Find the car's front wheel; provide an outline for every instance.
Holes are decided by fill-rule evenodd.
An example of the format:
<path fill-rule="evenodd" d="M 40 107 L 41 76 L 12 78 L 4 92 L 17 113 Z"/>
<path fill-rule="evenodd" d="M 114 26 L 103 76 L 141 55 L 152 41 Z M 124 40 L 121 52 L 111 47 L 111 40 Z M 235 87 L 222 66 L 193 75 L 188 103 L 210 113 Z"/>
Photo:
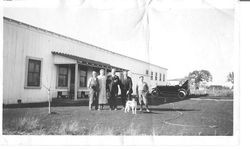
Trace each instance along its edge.
<path fill-rule="evenodd" d="M 155 96 L 159 96 L 159 94 L 160 94 L 158 89 L 153 89 L 151 93 L 151 95 Z"/>
<path fill-rule="evenodd" d="M 181 101 L 183 99 L 187 96 L 187 92 L 184 90 L 179 90 L 178 93 L 178 97 Z"/>

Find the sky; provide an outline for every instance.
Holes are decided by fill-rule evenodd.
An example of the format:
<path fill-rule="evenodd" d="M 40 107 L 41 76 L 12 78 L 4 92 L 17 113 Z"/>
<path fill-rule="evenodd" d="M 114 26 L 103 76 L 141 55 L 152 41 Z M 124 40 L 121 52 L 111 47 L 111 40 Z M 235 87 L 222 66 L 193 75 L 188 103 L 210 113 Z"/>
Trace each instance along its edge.
<path fill-rule="evenodd" d="M 181 78 L 187 76 L 190 71 L 205 69 L 210 71 L 213 76 L 213 84 L 225 84 L 227 74 L 233 70 L 234 62 L 234 0 L 154 0 L 150 1 L 144 0 L 73 0 L 69 1 L 64 0 L 56 0 L 52 1 L 45 0 L 42 2 L 38 0 L 26 1 L 18 0 L 14 2 L 5 2 L 3 15 L 38 27 L 39 27 L 83 41 L 109 50 L 158 65 L 168 69 L 167 79 Z"/>

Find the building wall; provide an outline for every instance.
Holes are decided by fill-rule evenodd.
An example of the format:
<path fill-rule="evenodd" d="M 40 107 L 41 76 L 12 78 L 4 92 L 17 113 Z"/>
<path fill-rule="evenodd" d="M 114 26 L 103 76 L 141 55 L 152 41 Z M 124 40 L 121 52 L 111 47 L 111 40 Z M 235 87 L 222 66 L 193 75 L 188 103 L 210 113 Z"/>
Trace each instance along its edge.
<path fill-rule="evenodd" d="M 18 99 L 22 99 L 23 103 L 32 102 L 41 102 L 47 100 L 47 91 L 42 85 L 41 89 L 25 89 L 24 86 L 25 81 L 26 59 L 27 56 L 38 58 L 42 58 L 42 71 L 41 69 L 42 84 L 46 86 L 50 86 L 52 90 L 51 96 L 56 97 L 56 75 L 57 69 L 51 51 L 61 52 L 78 56 L 110 64 L 119 67 L 131 70 L 131 74 L 134 84 L 134 89 L 139 76 L 142 75 L 146 75 L 146 69 L 149 69 L 149 75 L 144 78 L 148 82 L 150 87 L 156 84 L 161 85 L 166 84 L 166 77 L 164 82 L 159 80 L 159 73 L 163 73 L 167 76 L 167 70 L 153 65 L 118 54 L 108 51 L 80 42 L 71 40 L 58 35 L 47 32 L 25 25 L 14 22 L 4 19 L 4 23 L 3 54 L 4 58 L 3 59 L 3 94 L 4 104 L 16 103 Z M 150 75 L 151 71 L 158 73 L 158 81 L 150 81 Z"/>
<path fill-rule="evenodd" d="M 53 88 L 55 88 L 55 78 L 56 66 L 52 64 L 53 60 L 52 54 L 48 52 L 48 47 L 50 43 L 46 40 L 47 36 L 40 34 L 39 35 L 35 32 L 31 30 L 23 28 L 23 27 L 17 24 L 9 22 L 4 19 L 4 23 L 3 52 L 3 81 L 3 95 L 4 103 L 7 104 L 12 103 L 16 103 L 17 99 L 22 99 L 22 102 L 38 102 L 42 101 L 47 100 L 47 90 L 43 87 L 40 89 L 24 89 L 26 64 L 26 56 L 34 57 L 38 58 L 42 58 L 42 68 L 41 72 L 42 82 L 45 85 L 49 84 Z"/>

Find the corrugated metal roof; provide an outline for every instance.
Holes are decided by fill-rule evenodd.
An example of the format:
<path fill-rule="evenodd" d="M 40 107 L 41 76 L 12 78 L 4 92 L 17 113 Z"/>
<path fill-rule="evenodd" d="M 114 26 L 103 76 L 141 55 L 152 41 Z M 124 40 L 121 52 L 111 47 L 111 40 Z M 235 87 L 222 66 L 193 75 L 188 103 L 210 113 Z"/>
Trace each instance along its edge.
<path fill-rule="evenodd" d="M 105 63 L 98 61 L 93 60 L 81 57 L 70 54 L 60 52 L 52 51 L 51 53 L 54 55 L 58 55 L 72 59 L 76 60 L 79 64 L 82 64 L 87 65 L 92 67 L 105 68 L 110 69 L 115 68 L 118 70 L 116 71 L 121 71 L 128 70 L 123 68 L 122 68 L 110 65 L 110 64 Z"/>
<path fill-rule="evenodd" d="M 73 38 L 62 35 L 51 31 L 48 31 L 48 30 L 33 26 L 29 24 L 18 21 L 4 16 L 3 19 L 8 21 L 18 23 L 16 24 L 21 24 L 25 26 L 30 27 L 43 32 L 58 36 L 63 38 L 68 39 L 72 41 L 78 42 L 89 46 L 94 47 L 100 50 L 105 50 L 103 51 L 109 52 L 113 54 L 119 55 L 124 57 L 138 61 L 144 63 L 157 67 L 163 69 L 168 70 L 168 69 L 154 64 L 141 60 L 131 57 L 121 54 L 114 52 L 111 51 L 97 46 L 81 41 Z"/>

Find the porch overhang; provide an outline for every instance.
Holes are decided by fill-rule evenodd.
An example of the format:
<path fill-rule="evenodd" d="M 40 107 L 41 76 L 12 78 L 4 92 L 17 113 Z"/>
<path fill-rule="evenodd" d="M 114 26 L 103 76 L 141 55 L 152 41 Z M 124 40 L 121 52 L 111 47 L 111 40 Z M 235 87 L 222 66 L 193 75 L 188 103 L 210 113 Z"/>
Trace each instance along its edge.
<path fill-rule="evenodd" d="M 55 64 L 77 64 L 84 65 L 92 67 L 103 68 L 103 69 L 111 67 L 109 64 L 97 61 L 92 60 L 77 56 L 69 54 L 58 52 L 52 51 L 51 53 L 55 56 L 54 61 Z"/>
<path fill-rule="evenodd" d="M 112 70 L 110 69 L 115 68 L 116 70 L 116 72 L 129 71 L 126 69 L 114 66 L 112 66 L 108 69 Z"/>
<path fill-rule="evenodd" d="M 52 51 L 51 53 L 55 56 L 54 59 L 54 64 L 76 64 L 85 65 L 85 66 L 101 68 L 111 70 L 113 68 L 115 68 L 118 72 L 121 71 L 126 71 L 124 70 L 129 71 L 126 69 L 122 68 L 110 65 L 110 64 L 105 63 L 98 61 L 93 60 L 81 57 L 73 55 L 60 52 Z"/>

